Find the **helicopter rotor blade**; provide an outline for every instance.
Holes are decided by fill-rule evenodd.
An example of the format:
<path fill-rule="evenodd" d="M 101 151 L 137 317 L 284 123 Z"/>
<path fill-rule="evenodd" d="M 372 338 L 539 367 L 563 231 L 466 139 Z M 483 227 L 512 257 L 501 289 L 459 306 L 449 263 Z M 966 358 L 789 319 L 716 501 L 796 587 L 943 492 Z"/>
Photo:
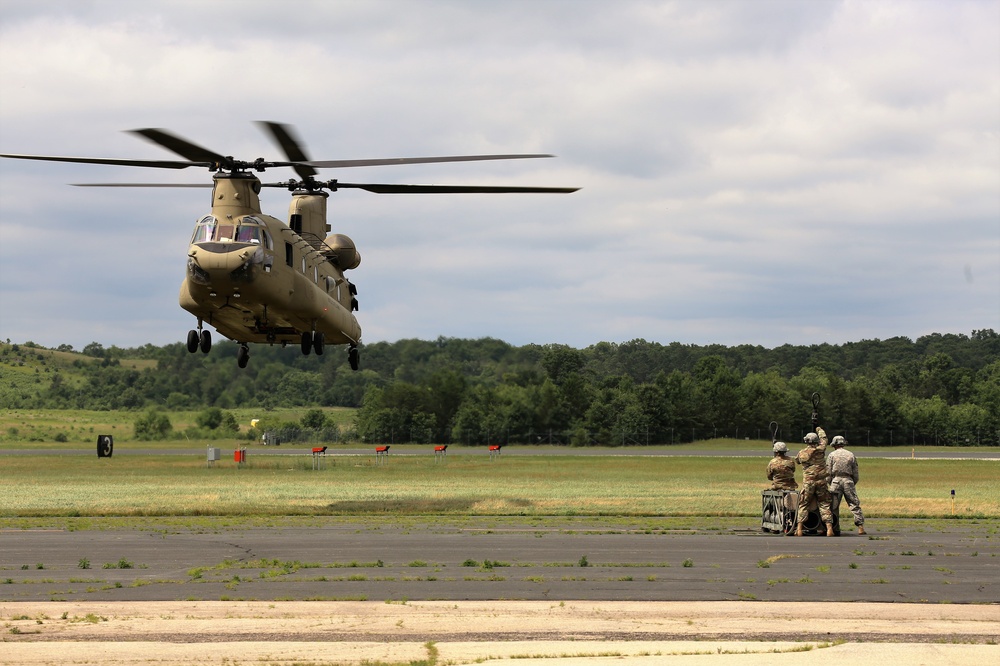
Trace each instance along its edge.
<path fill-rule="evenodd" d="M 304 163 L 310 166 L 320 168 L 336 168 L 420 164 L 477 161 L 549 158 L 555 156 L 550 154 L 510 154 L 506 155 L 480 155 L 398 158 L 346 160 L 310 161 Z"/>
<path fill-rule="evenodd" d="M 211 162 L 167 160 L 147 160 L 104 158 L 71 157 L 10 154 L 0 154 L 0 157 L 18 159 L 75 163 L 111 165 L 157 168 L 182 169 L 194 166 L 201 167 L 209 167 Z"/>
<path fill-rule="evenodd" d="M 337 182 L 334 188 L 347 188 L 360 189 L 379 194 L 459 194 L 474 193 L 478 194 L 499 193 L 571 193 L 576 191 L 580 188 L 533 187 L 517 186 L 462 186 L 440 185 L 402 185 L 398 184 L 346 183 Z"/>
<path fill-rule="evenodd" d="M 108 187 L 131 188 L 202 188 L 206 189 L 214 187 L 208 183 L 179 183 L 175 184 L 167 183 L 72 183 L 71 186 L 80 187 Z"/>
<path fill-rule="evenodd" d="M 333 191 L 340 189 L 360 189 L 379 194 L 472 194 L 495 193 L 571 193 L 576 191 L 580 188 L 539 187 L 523 186 L 485 186 L 419 185 L 364 183 L 347 183 L 333 180 L 328 182 L 315 183 L 314 187 L 329 189 Z M 305 186 L 305 184 L 294 181 L 273 183 L 262 183 L 262 187 L 270 187 L 292 189 Z"/>
<path fill-rule="evenodd" d="M 224 164 L 231 160 L 224 156 L 172 134 L 162 129 L 150 128 L 131 130 L 131 133 L 138 135 L 194 162 L 214 164 Z"/>
<path fill-rule="evenodd" d="M 296 172 L 305 181 L 317 175 L 317 171 L 309 164 L 309 159 L 302 146 L 302 141 L 296 137 L 291 126 L 271 121 L 257 121 L 258 126 L 266 130 L 282 150 Z"/>

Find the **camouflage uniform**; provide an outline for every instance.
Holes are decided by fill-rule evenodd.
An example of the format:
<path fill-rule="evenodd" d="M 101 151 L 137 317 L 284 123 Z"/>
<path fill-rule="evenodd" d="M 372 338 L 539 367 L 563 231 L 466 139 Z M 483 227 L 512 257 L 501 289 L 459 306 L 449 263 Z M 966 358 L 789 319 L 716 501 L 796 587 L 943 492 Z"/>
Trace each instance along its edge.
<path fill-rule="evenodd" d="M 804 523 L 808 516 L 808 509 L 811 499 L 816 499 L 822 521 L 828 525 L 833 525 L 833 515 L 831 509 L 831 498 L 828 486 L 828 474 L 825 459 L 825 453 L 828 442 L 827 435 L 821 427 L 817 427 L 816 432 L 819 438 L 819 443 L 814 446 L 808 446 L 799 451 L 795 459 L 803 468 L 803 486 L 799 496 L 799 504 L 796 518 L 798 525 Z"/>
<path fill-rule="evenodd" d="M 771 490 L 796 490 L 798 487 L 794 477 L 795 473 L 795 460 L 782 454 L 774 456 L 767 466 L 767 478 L 772 481 Z"/>
<path fill-rule="evenodd" d="M 827 469 L 830 480 L 831 507 L 833 512 L 838 512 L 842 496 L 846 498 L 850 509 L 854 517 L 855 526 L 864 526 L 864 517 L 856 491 L 855 486 L 859 479 L 859 471 L 856 456 L 845 448 L 836 448 L 830 455 L 827 461 Z"/>

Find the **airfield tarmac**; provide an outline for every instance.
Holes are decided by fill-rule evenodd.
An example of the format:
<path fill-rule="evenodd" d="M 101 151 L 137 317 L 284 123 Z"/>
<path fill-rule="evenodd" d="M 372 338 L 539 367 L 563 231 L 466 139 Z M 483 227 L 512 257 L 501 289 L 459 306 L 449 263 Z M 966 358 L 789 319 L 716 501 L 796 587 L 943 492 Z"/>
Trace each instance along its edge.
<path fill-rule="evenodd" d="M 873 521 L 868 536 L 794 538 L 762 533 L 753 522 L 735 518 L 728 528 L 670 530 L 651 519 L 648 528 L 617 528 L 594 518 L 547 520 L 478 518 L 451 522 L 368 523 L 354 519 L 321 519 L 310 524 L 256 528 L 177 529 L 150 524 L 144 529 L 0 531 L 0 614 L 5 632 L 0 664 L 363 663 L 467 663 L 574 665 L 693 663 L 753 664 L 818 663 L 836 659 L 898 659 L 924 664 L 988 663 L 1000 661 L 1000 544 L 997 521 Z"/>

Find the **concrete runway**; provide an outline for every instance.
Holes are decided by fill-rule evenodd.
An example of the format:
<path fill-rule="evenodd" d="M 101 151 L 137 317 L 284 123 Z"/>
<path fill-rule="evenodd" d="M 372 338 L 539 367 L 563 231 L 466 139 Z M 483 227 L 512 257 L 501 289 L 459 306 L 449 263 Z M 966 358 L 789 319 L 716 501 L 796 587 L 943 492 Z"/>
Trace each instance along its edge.
<path fill-rule="evenodd" d="M 718 666 L 807 666 L 878 659 L 929 666 L 996 663 L 1000 656 L 1000 521 L 871 520 L 869 536 L 785 538 L 736 521 L 730 529 L 669 531 L 650 518 L 649 529 L 626 529 L 589 518 L 552 521 L 482 519 L 398 526 L 333 519 L 313 519 L 309 526 L 179 529 L 150 521 L 141 530 L 0 530 L 0 622 L 5 629 L 0 665 L 97 666 L 263 663 L 272 664 L 494 664 L 502 666 L 656 666 L 664 663 Z"/>
<path fill-rule="evenodd" d="M 97 531 L 0 530 L 0 601 L 92 600 L 96 601 L 255 600 L 491 600 L 717 601 L 740 600 L 858 602 L 997 603 L 1000 599 L 1000 538 L 997 521 L 896 520 L 870 523 L 868 537 L 846 531 L 839 537 L 788 537 L 763 533 L 754 522 L 736 518 L 729 529 L 669 531 L 661 527 L 670 521 L 649 518 L 649 529 L 623 529 L 593 518 L 537 521 L 477 519 L 403 526 L 333 518 L 316 520 L 309 526 L 244 529 L 160 529 L 153 518 L 142 529 Z"/>

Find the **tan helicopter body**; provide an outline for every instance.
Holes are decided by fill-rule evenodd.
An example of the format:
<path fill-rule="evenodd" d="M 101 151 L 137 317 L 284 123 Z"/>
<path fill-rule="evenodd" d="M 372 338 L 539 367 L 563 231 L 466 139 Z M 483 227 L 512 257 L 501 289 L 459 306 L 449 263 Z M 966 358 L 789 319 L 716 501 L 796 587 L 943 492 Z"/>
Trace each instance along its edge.
<path fill-rule="evenodd" d="M 381 194 L 468 193 L 570 193 L 578 188 L 502 186 L 453 186 L 326 182 L 316 181 L 316 168 L 358 167 L 548 157 L 552 155 L 485 155 L 321 161 L 310 161 L 289 126 L 262 121 L 262 126 L 287 155 L 288 161 L 241 161 L 219 154 L 159 129 L 134 130 L 137 134 L 186 158 L 182 160 L 145 160 L 0 154 L 6 158 L 173 169 L 201 166 L 214 172 L 211 212 L 198 220 L 188 250 L 186 275 L 179 293 L 180 306 L 198 318 L 197 330 L 187 332 L 188 351 L 209 353 L 213 341 L 205 323 L 239 344 L 238 365 L 245 368 L 249 359 L 249 343 L 281 344 L 300 343 L 302 354 L 322 354 L 326 344 L 347 345 L 349 365 L 357 371 L 361 328 L 353 313 L 358 310 L 357 291 L 344 272 L 360 265 L 361 257 L 352 240 L 343 234 L 332 234 L 326 218 L 328 192 L 348 188 Z M 261 187 L 281 187 L 292 191 L 287 223 L 262 213 L 259 198 Z M 261 172 L 274 167 L 292 167 L 302 180 L 263 184 L 251 171 Z M 198 187 L 203 186 L 130 183 L 98 183 L 83 186 L 116 187 Z"/>
<path fill-rule="evenodd" d="M 262 214 L 258 194 L 262 183 L 249 174 L 220 174 L 215 176 L 212 211 L 197 222 L 188 252 L 187 273 L 180 290 L 179 305 L 199 319 L 199 330 L 188 332 L 188 350 L 209 351 L 211 342 L 201 322 L 211 325 L 225 337 L 244 343 L 300 343 L 303 353 L 322 354 L 325 344 L 348 345 L 355 349 L 361 340 L 361 328 L 353 314 L 358 308 L 356 289 L 343 272 L 358 267 L 361 258 L 350 238 L 341 234 L 327 235 L 331 228 L 326 222 L 327 192 L 294 191 L 288 217 L 291 226 L 273 217 Z M 248 356 L 240 352 L 241 366 Z"/>

